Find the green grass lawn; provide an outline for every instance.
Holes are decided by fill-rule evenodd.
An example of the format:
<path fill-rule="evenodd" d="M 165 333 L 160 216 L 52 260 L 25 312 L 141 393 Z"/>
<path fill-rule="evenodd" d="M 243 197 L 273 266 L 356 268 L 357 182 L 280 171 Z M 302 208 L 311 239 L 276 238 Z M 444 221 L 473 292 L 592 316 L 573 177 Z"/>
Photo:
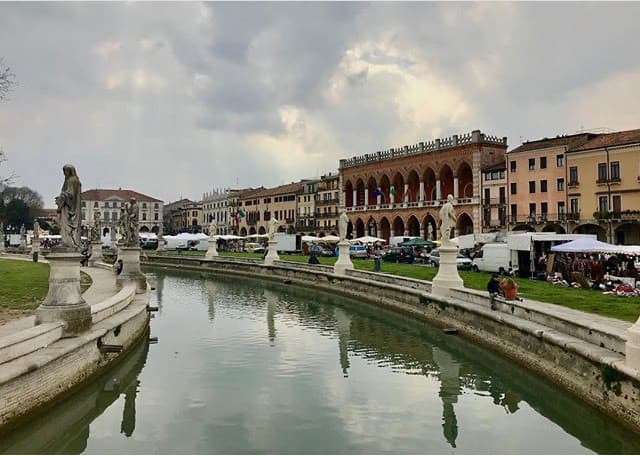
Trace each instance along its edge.
<path fill-rule="evenodd" d="M 38 307 L 47 294 L 48 288 L 49 266 L 48 264 L 25 261 L 2 259 L 0 262 L 0 309 L 23 310 L 32 310 Z M 92 282 L 90 276 L 81 271 L 81 288 L 83 292 L 90 286 Z"/>
<path fill-rule="evenodd" d="M 618 297 L 588 290 L 561 287 L 544 282 L 518 278 L 516 280 L 519 286 L 519 295 L 529 299 L 556 304 L 583 311 L 628 321 L 636 321 L 640 315 L 640 298 L 628 298 Z M 431 281 L 437 273 L 437 268 L 420 265 L 411 265 L 382 262 L 382 272 L 412 278 Z M 460 274 L 466 287 L 484 291 L 491 274 L 481 272 L 461 271 Z M 373 261 L 353 259 L 355 269 L 373 271 Z M 263 254 L 226 252 L 220 252 L 220 256 L 228 256 L 261 259 Z M 287 261 L 307 262 L 309 257 L 301 255 L 290 255 L 282 254 L 279 259 Z M 337 259 L 336 257 L 319 257 L 320 263 L 324 265 L 333 265 Z M 178 255 L 195 255 L 204 256 L 204 252 L 183 252 Z"/>

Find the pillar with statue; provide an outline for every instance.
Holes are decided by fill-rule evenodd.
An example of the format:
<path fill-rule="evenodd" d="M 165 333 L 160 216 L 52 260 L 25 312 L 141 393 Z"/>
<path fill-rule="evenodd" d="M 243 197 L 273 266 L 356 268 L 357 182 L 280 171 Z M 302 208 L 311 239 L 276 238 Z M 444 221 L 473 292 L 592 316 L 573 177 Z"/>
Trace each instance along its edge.
<path fill-rule="evenodd" d="M 344 275 L 346 270 L 354 268 L 350 255 L 350 243 L 346 240 L 348 228 L 349 219 L 345 211 L 343 210 L 340 215 L 338 222 L 339 239 L 338 246 L 338 258 L 334 266 L 334 273 L 338 275 Z"/>
<path fill-rule="evenodd" d="M 140 267 L 140 254 L 141 250 L 139 236 L 139 207 L 135 198 L 131 198 L 122 211 L 123 220 L 121 220 L 122 237 L 118 245 L 118 261 L 122 261 L 122 269 L 116 280 L 116 284 L 121 287 L 126 283 L 132 281 L 136 283 L 136 293 L 143 293 L 146 289 L 147 284 L 145 276 L 142 273 Z"/>
<path fill-rule="evenodd" d="M 457 244 L 451 240 L 451 236 L 454 232 L 456 226 L 457 220 L 453 203 L 453 197 L 450 193 L 447 198 L 447 202 L 443 205 L 439 212 L 441 223 L 440 228 L 441 240 L 441 244 L 439 248 L 440 257 L 438 273 L 434 278 L 432 282 L 432 294 L 440 296 L 449 296 L 451 288 L 463 287 L 463 281 L 458 272 L 457 265 L 457 257 L 459 252 L 459 248 Z"/>
<path fill-rule="evenodd" d="M 92 265 L 103 260 L 102 253 L 102 235 L 100 218 L 101 217 L 97 216 L 90 230 L 91 250 L 91 254 L 89 264 Z"/>
<path fill-rule="evenodd" d="M 212 220 L 209 226 L 209 230 L 208 249 L 205 256 L 205 259 L 210 260 L 214 258 L 219 256 L 217 249 L 217 241 L 216 237 L 217 225 L 215 220 Z"/>
<path fill-rule="evenodd" d="M 277 219 L 273 218 L 269 221 L 268 243 L 268 247 L 267 254 L 264 261 L 264 265 L 272 265 L 275 260 L 280 260 L 279 256 L 277 252 L 277 248 L 278 242 L 275 236 L 279 223 Z"/>
<path fill-rule="evenodd" d="M 65 322 L 64 335 L 69 336 L 78 335 L 91 327 L 91 309 L 82 296 L 80 285 L 80 263 L 83 257 L 80 252 L 81 248 L 81 183 L 73 165 L 64 165 L 63 170 L 65 179 L 61 192 L 56 199 L 58 222 L 60 228 L 61 240 L 60 244 L 52 248 L 51 252 L 45 256 L 49 263 L 49 287 L 47 296 L 36 312 L 36 324 L 45 323 L 61 320 Z"/>

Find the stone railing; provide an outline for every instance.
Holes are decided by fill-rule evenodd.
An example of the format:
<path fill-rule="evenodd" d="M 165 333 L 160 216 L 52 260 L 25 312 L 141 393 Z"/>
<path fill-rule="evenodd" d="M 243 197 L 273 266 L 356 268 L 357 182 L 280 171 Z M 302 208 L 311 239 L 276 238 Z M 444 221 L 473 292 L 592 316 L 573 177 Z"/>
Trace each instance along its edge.
<path fill-rule="evenodd" d="M 477 129 L 471 132 L 461 135 L 454 135 L 450 137 L 441 139 L 437 139 L 427 142 L 422 142 L 410 146 L 407 145 L 373 153 L 370 153 L 346 159 L 341 159 L 339 167 L 341 169 L 370 163 L 377 162 L 399 157 L 432 152 L 471 144 L 487 144 L 501 146 L 507 146 L 507 138 L 490 135 L 486 135 Z"/>

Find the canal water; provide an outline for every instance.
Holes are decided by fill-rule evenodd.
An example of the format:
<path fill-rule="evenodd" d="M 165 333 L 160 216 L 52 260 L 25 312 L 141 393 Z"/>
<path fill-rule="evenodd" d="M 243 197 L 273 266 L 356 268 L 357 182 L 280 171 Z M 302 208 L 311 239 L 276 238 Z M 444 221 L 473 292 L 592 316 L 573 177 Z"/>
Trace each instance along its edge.
<path fill-rule="evenodd" d="M 640 453 L 640 437 L 563 391 L 514 364 L 455 335 L 445 335 L 440 329 L 352 300 L 290 285 L 227 277 L 203 278 L 198 274 L 155 269 L 151 304 L 160 306 L 151 323 L 151 337 L 158 337 L 158 344 L 141 343 L 117 366 L 66 400 L 0 439 L 0 453 L 475 453 Z"/>

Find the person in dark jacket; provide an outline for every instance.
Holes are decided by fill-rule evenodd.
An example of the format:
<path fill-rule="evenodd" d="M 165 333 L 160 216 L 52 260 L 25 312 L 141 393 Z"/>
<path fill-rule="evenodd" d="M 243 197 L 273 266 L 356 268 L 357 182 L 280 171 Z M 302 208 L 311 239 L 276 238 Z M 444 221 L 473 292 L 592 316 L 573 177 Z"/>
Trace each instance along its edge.
<path fill-rule="evenodd" d="M 497 308 L 495 301 L 496 296 L 504 296 L 504 292 L 499 285 L 500 283 L 498 274 L 492 274 L 492 275 L 487 285 L 487 289 L 489 293 L 491 308 L 492 310 L 496 310 Z"/>

